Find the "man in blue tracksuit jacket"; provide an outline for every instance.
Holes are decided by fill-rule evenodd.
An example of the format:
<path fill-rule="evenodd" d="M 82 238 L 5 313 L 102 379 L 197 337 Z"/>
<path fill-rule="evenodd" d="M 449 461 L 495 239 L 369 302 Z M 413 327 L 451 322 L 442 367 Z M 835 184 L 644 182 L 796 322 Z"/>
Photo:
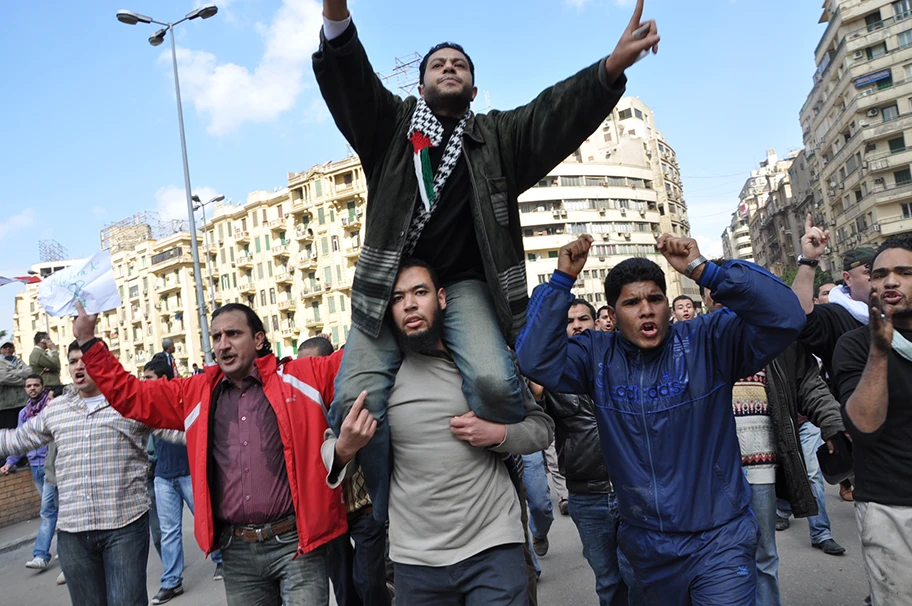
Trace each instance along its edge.
<path fill-rule="evenodd" d="M 664 234 L 656 245 L 672 267 L 711 291 L 713 298 L 729 309 L 670 326 L 664 273 L 658 265 L 642 257 L 629 259 L 612 268 L 605 282 L 606 297 L 619 330 L 614 333 L 588 331 L 569 339 L 566 334 L 567 311 L 574 296 L 569 292 L 586 260 L 592 239 L 586 235 L 559 250 L 558 269 L 548 283 L 536 287 L 528 308 L 528 323 L 517 341 L 517 355 L 523 375 L 555 392 L 589 394 L 595 402 L 602 450 L 617 493 L 621 526 L 618 538 L 650 603 L 667 605 L 716 604 L 755 606 L 757 525 L 749 509 L 750 489 L 742 471 L 740 451 L 731 404 L 732 384 L 740 377 L 754 374 L 796 339 L 806 320 L 799 302 L 787 286 L 757 265 L 733 260 L 718 266 L 705 262 L 694 240 Z"/>

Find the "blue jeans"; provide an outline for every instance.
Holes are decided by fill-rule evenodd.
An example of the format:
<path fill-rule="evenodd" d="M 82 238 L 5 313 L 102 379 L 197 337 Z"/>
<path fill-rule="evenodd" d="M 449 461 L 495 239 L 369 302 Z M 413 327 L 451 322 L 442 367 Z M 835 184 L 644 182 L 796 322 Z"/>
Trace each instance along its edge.
<path fill-rule="evenodd" d="M 816 453 L 818 448 L 823 444 L 821 433 L 819 428 L 809 422 L 805 422 L 798 428 L 809 481 L 817 503 L 818 515 L 808 517 L 809 532 L 812 544 L 818 544 L 833 538 L 830 521 L 826 509 L 826 499 L 825 484 Z M 791 516 L 791 507 L 787 501 L 781 499 L 778 501 L 777 514 L 781 517 L 787 519 Z"/>
<path fill-rule="evenodd" d="M 50 547 L 55 532 L 58 514 L 58 496 L 57 487 L 45 481 L 44 481 L 41 496 L 40 519 L 40 523 L 33 551 L 33 557 L 41 558 L 50 563 L 51 558 Z"/>
<path fill-rule="evenodd" d="M 472 410 L 481 418 L 500 423 L 517 423 L 525 417 L 525 411 L 522 399 L 522 385 L 517 374 L 513 356 L 504 339 L 487 285 L 478 280 L 467 280 L 450 285 L 447 289 L 447 307 L 443 315 L 443 340 L 463 377 L 463 392 Z M 391 453 L 386 415 L 387 401 L 402 360 L 402 354 L 389 324 L 384 322 L 378 337 L 373 339 L 353 326 L 346 343 L 344 356 L 335 381 L 335 398 L 329 412 L 329 423 L 337 435 L 343 421 L 355 400 L 364 389 L 368 392 L 366 406 L 378 421 L 376 432 L 370 443 L 359 451 L 358 460 L 363 469 L 376 520 L 387 520 Z"/>
<path fill-rule="evenodd" d="M 616 498 L 615 493 L 585 493 L 569 492 L 568 497 L 569 514 L 578 530 L 583 547 L 583 553 L 595 575 L 597 592 L 600 606 L 615 606 L 627 604 L 637 606 L 644 604 L 641 588 L 636 581 L 632 568 L 617 543 L 617 532 L 618 522 Z"/>
<path fill-rule="evenodd" d="M 526 490 L 526 495 L 529 514 L 529 528 L 532 536 L 539 539 L 546 538 L 554 520 L 552 499 L 545 468 L 544 452 L 538 452 L 534 454 L 522 456 L 524 469 L 523 480 Z"/>
<path fill-rule="evenodd" d="M 391 602 L 386 583 L 386 566 L 385 557 L 386 527 L 384 523 L 376 521 L 371 514 L 367 513 L 349 518 L 349 532 L 328 543 L 327 568 L 338 606 L 389 606 Z"/>
<path fill-rule="evenodd" d="M 757 577 L 757 606 L 782 606 L 778 576 L 779 560 L 777 550 L 775 533 L 776 511 L 776 495 L 775 484 L 751 484 L 752 495 L 750 506 L 756 518 L 760 531 L 760 537 L 756 553 Z"/>
<path fill-rule="evenodd" d="M 227 532 L 222 533 L 220 544 L 224 568 L 224 582 L 228 606 L 272 605 L 297 606 L 328 605 L 329 595 L 325 545 L 302 555 L 297 555 L 298 534 L 296 528 L 287 532 L 262 542 L 248 542 Z"/>
<path fill-rule="evenodd" d="M 755 517 L 748 509 L 742 514 L 722 526 L 704 531 L 680 533 L 643 529 L 621 521 L 618 537 L 622 550 L 629 560 L 640 583 L 647 603 L 665 606 L 723 604 L 727 606 L 756 606 L 757 565 L 756 558 L 759 530 Z"/>
<path fill-rule="evenodd" d="M 528 604 L 528 579 L 522 544 L 512 544 L 491 548 L 450 566 L 435 567 L 395 563 L 396 606 L 524 606 Z"/>
<path fill-rule="evenodd" d="M 192 514 L 194 506 L 191 478 L 189 475 L 170 479 L 158 477 L 154 478 L 154 485 L 161 536 L 161 554 L 163 565 L 163 573 L 161 577 L 161 587 L 172 589 L 182 584 L 182 574 L 184 567 L 182 532 L 183 504 L 186 503 Z M 217 564 L 221 562 L 221 553 L 217 550 L 211 554 L 212 561 Z"/>
<path fill-rule="evenodd" d="M 72 604 L 83 606 L 147 606 L 146 575 L 149 546 L 149 514 L 145 513 L 135 521 L 119 529 L 90 531 L 74 533 L 59 531 L 58 536 L 58 550 Z"/>
<path fill-rule="evenodd" d="M 42 495 L 43 493 L 45 478 L 45 472 L 43 464 L 38 466 L 30 466 L 31 473 L 33 478 L 33 481 L 39 494 Z"/>

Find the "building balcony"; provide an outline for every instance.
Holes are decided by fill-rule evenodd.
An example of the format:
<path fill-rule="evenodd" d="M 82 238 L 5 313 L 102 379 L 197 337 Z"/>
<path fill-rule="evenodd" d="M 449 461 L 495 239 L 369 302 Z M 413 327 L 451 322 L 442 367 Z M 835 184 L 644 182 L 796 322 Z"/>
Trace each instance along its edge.
<path fill-rule="evenodd" d="M 360 245 L 356 246 L 352 246 L 346 247 L 343 253 L 343 256 L 349 259 L 355 259 L 359 258 L 361 250 L 361 246 Z"/>
<path fill-rule="evenodd" d="M 290 297 L 280 299 L 278 303 L 278 308 L 281 310 L 291 310 L 296 308 L 297 302 L 293 297 L 289 296 Z"/>
<path fill-rule="evenodd" d="M 240 293 L 244 293 L 255 294 L 256 290 L 256 285 L 254 281 L 249 279 L 239 281 L 238 285 L 238 289 Z"/>
<path fill-rule="evenodd" d="M 253 259 L 252 255 L 241 255 L 237 257 L 236 265 L 238 268 L 253 267 Z"/>
<path fill-rule="evenodd" d="M 249 231 L 245 230 L 235 229 L 234 235 L 236 243 L 242 243 L 250 241 L 250 236 Z"/>
<path fill-rule="evenodd" d="M 162 332 L 165 337 L 172 337 L 183 336 L 185 333 L 185 328 L 183 322 L 174 321 L 166 323 L 162 326 Z"/>
<path fill-rule="evenodd" d="M 182 286 L 178 280 L 173 278 L 158 280 L 155 284 L 154 289 L 156 293 L 162 295 L 180 290 Z"/>
<path fill-rule="evenodd" d="M 356 211 L 355 215 L 341 217 L 340 220 L 344 230 L 358 230 L 362 227 L 361 216 L 361 211 Z"/>
<path fill-rule="evenodd" d="M 278 231 L 285 230 L 287 226 L 285 218 L 278 218 L 268 222 L 268 228 L 272 231 Z"/>
<path fill-rule="evenodd" d="M 296 326 L 292 323 L 286 322 L 281 323 L 280 331 L 283 338 L 292 338 L 300 334 L 300 328 Z"/>
<path fill-rule="evenodd" d="M 879 231 L 884 237 L 912 232 L 912 217 L 906 217 L 900 216 L 889 217 L 879 220 L 877 225 L 872 226 L 875 231 Z"/>
<path fill-rule="evenodd" d="M 323 291 L 319 286 L 313 286 L 308 285 L 300 288 L 299 297 L 302 301 L 319 297 L 322 295 Z"/>
<path fill-rule="evenodd" d="M 308 242 L 313 240 L 314 236 L 313 229 L 309 227 L 305 227 L 302 223 L 296 226 L 295 233 L 295 239 L 299 242 Z"/>
<path fill-rule="evenodd" d="M 297 269 L 301 270 L 302 272 L 306 272 L 316 268 L 316 260 L 315 256 L 307 255 L 305 252 L 298 256 Z"/>
<path fill-rule="evenodd" d="M 305 325 L 308 329 L 318 329 L 324 327 L 324 321 L 319 318 L 307 318 Z"/>
<path fill-rule="evenodd" d="M 290 283 L 293 281 L 293 271 L 289 269 L 281 269 L 277 268 L 274 275 L 274 279 L 277 284 Z"/>
<path fill-rule="evenodd" d="M 866 157 L 868 173 L 875 173 L 906 168 L 912 163 L 912 147 L 904 147 L 895 150 Z"/>
<path fill-rule="evenodd" d="M 287 242 L 284 242 L 279 244 L 275 245 L 271 248 L 271 252 L 274 257 L 286 257 L 290 256 L 289 248 L 291 248 Z"/>
<path fill-rule="evenodd" d="M 171 272 L 183 265 L 191 265 L 193 261 L 190 253 L 184 253 L 169 258 L 154 264 L 151 267 L 151 272 L 155 274 L 166 272 Z"/>

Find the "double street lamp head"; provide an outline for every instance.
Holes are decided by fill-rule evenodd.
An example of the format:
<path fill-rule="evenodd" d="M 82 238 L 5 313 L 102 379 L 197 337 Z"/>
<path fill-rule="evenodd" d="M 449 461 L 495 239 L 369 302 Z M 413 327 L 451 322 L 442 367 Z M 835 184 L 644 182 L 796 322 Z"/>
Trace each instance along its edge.
<path fill-rule="evenodd" d="M 153 46 L 158 46 L 163 43 L 164 37 L 172 26 L 186 20 L 191 20 L 199 18 L 206 19 L 210 18 L 219 12 L 216 4 L 206 4 L 187 14 L 184 18 L 177 22 L 172 24 L 164 24 L 156 21 L 150 17 L 128 10 L 119 10 L 116 14 L 117 21 L 129 25 L 135 25 L 138 23 L 156 23 L 162 25 L 167 25 L 167 27 L 160 29 L 149 37 L 149 43 Z"/>
<path fill-rule="evenodd" d="M 213 16 L 219 11 L 215 4 L 206 4 L 187 14 L 185 18 L 191 20 L 198 18 L 207 19 Z"/>
<path fill-rule="evenodd" d="M 129 10 L 119 10 L 116 15 L 116 18 L 121 22 L 128 25 L 134 25 L 140 22 L 145 23 L 151 23 L 152 19 L 151 18 Z"/>
<path fill-rule="evenodd" d="M 163 28 L 158 30 L 150 36 L 148 40 L 151 45 L 156 47 L 159 46 L 163 43 L 164 37 L 167 34 L 168 28 Z"/>

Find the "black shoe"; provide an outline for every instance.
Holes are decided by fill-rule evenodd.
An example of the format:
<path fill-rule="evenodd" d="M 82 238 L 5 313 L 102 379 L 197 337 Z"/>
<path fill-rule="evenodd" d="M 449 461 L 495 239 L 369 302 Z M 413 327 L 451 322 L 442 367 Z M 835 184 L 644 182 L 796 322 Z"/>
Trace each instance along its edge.
<path fill-rule="evenodd" d="M 568 501 L 565 499 L 561 499 L 559 502 L 559 510 L 562 516 L 563 515 L 568 515 Z"/>
<path fill-rule="evenodd" d="M 213 581 L 221 581 L 224 579 L 223 572 L 223 567 L 222 563 L 217 563 L 215 571 L 213 577 Z"/>
<path fill-rule="evenodd" d="M 182 595 L 184 591 L 181 584 L 174 588 L 160 588 L 159 592 L 153 597 L 151 603 L 156 605 L 166 603 L 177 596 Z"/>
<path fill-rule="evenodd" d="M 840 555 L 844 554 L 846 550 L 832 539 L 828 539 L 820 543 L 812 543 L 812 547 L 822 550 L 825 554 L 832 555 Z"/>
<path fill-rule="evenodd" d="M 542 557 L 546 555 L 549 549 L 549 541 L 547 537 L 539 538 L 532 536 L 532 546 L 533 550 L 537 556 Z"/>
<path fill-rule="evenodd" d="M 775 531 L 784 531 L 790 527 L 790 522 L 788 518 L 784 518 L 777 516 L 775 527 Z"/>

